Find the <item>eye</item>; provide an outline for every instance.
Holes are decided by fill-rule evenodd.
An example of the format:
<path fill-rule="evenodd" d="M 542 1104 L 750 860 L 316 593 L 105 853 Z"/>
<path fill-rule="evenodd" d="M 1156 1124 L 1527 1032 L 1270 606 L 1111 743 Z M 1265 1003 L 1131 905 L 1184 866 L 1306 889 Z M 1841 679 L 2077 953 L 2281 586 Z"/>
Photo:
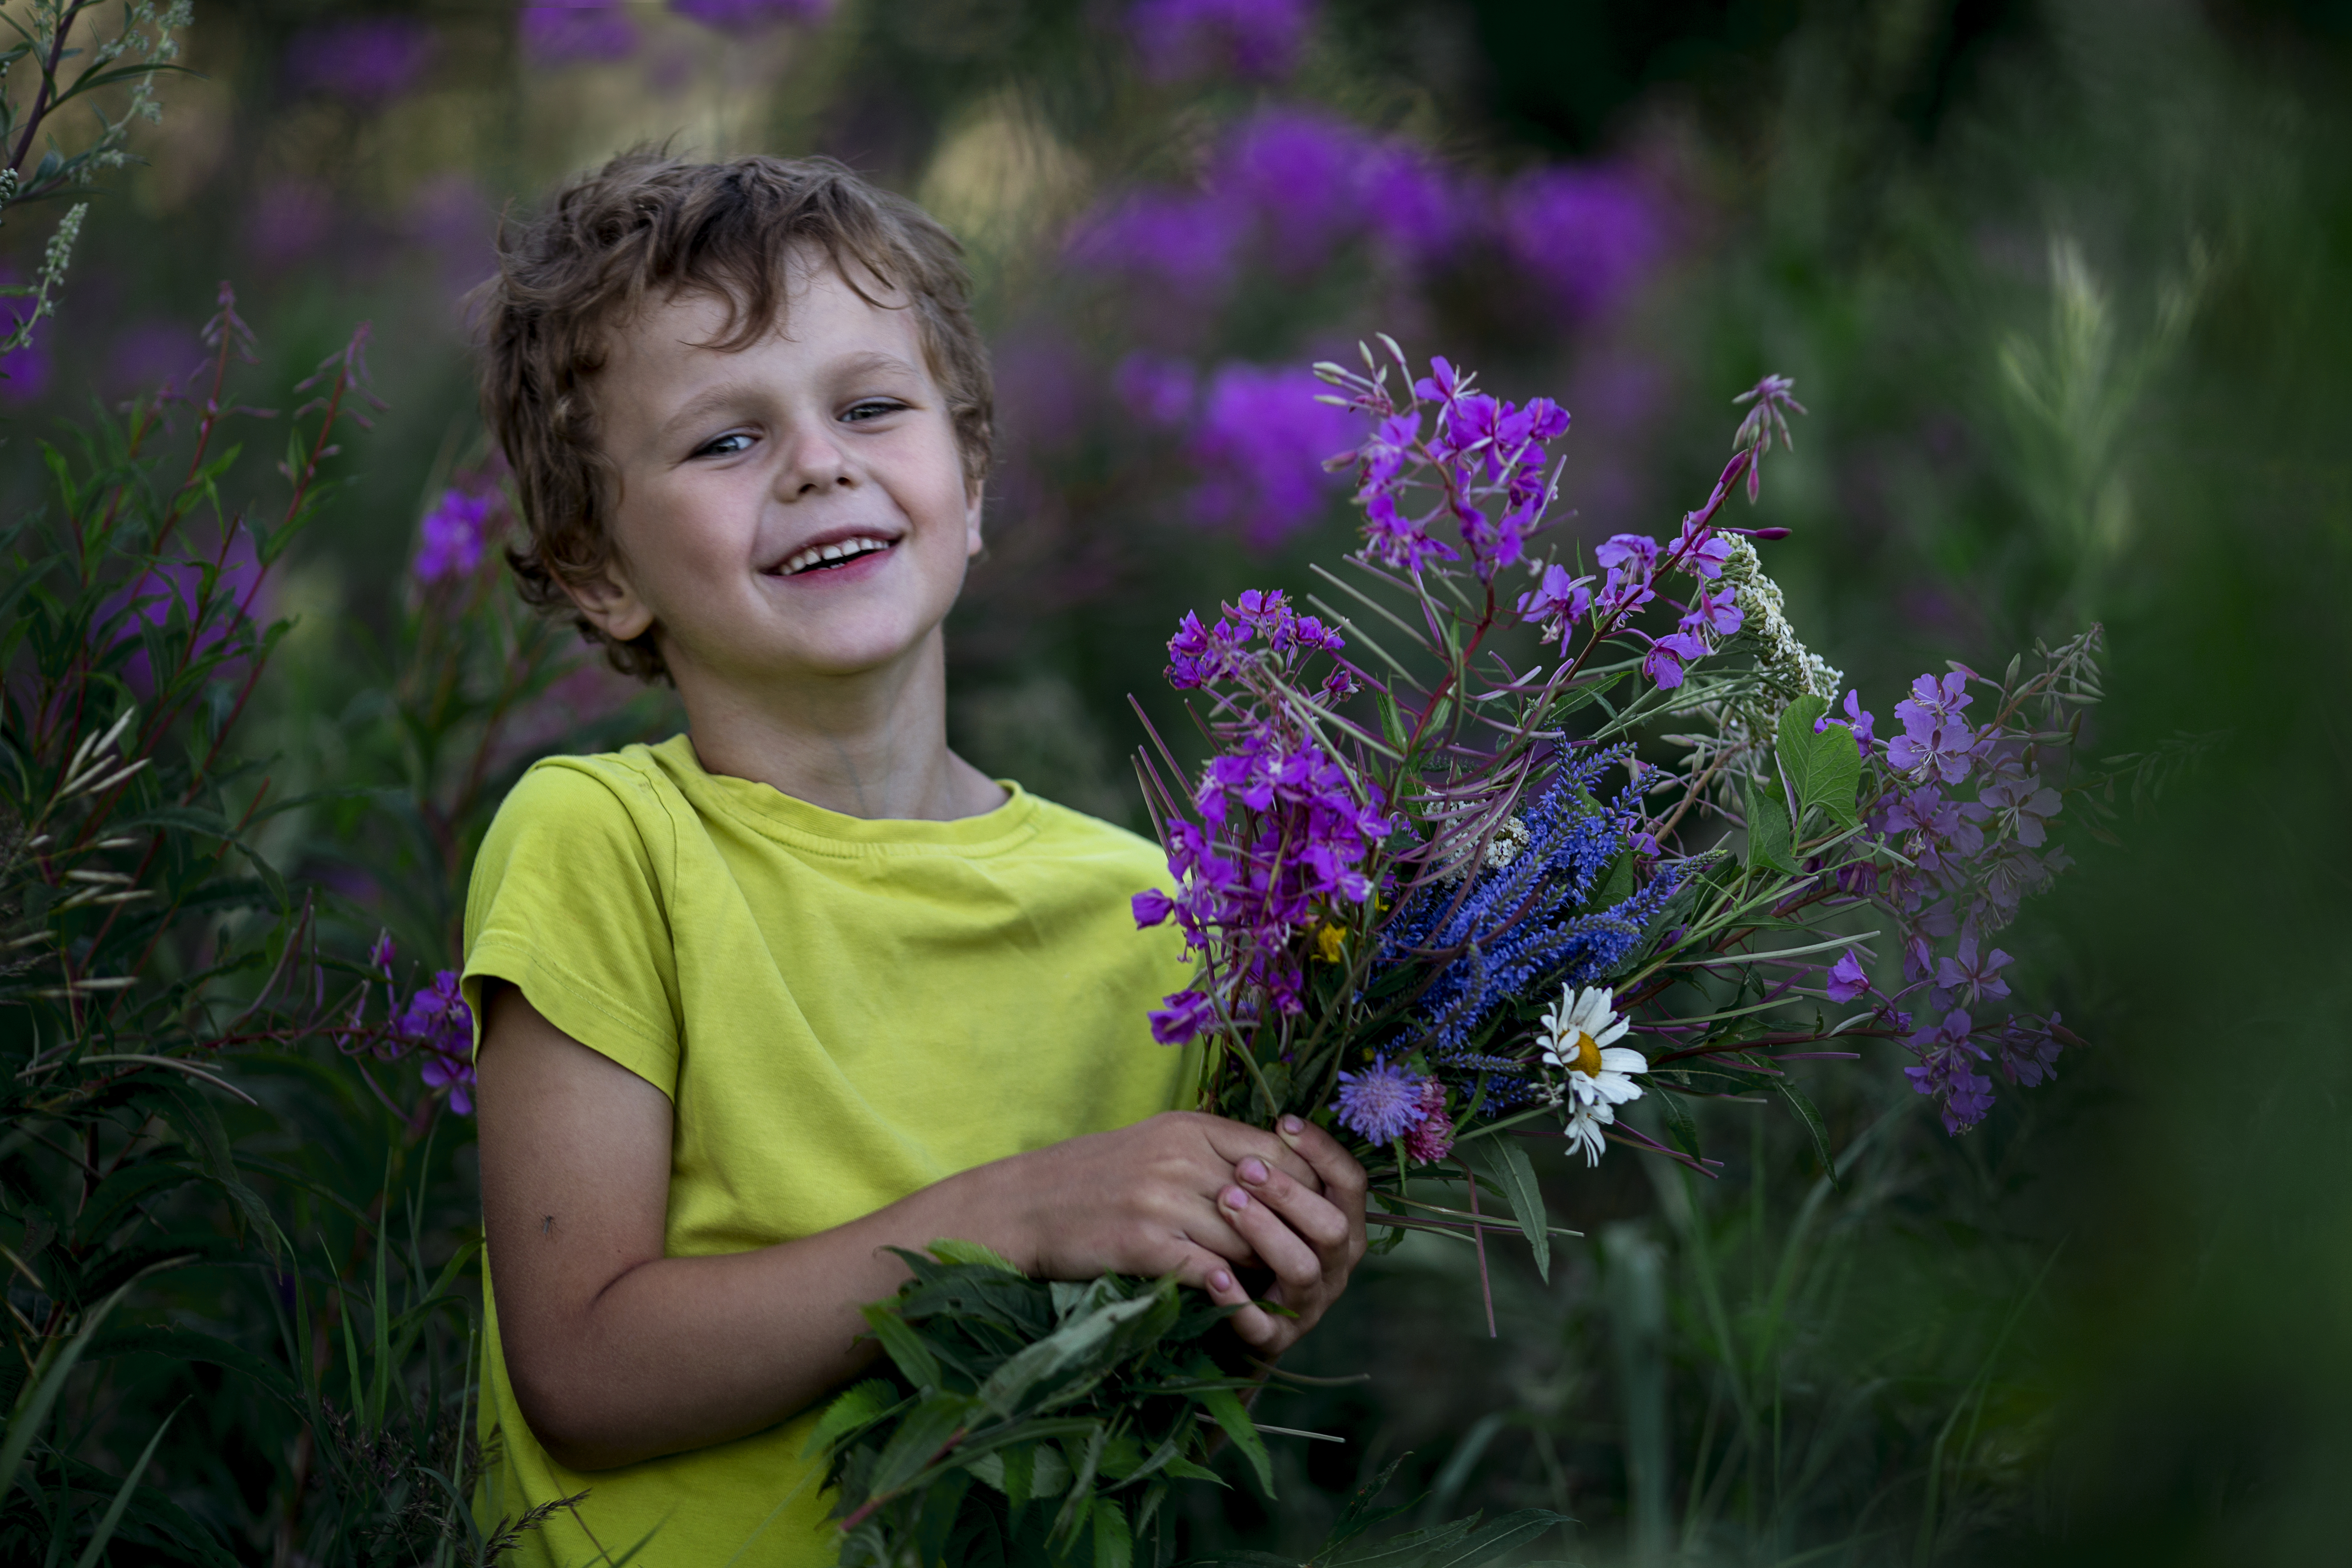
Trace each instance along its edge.
<path fill-rule="evenodd" d="M 904 410 L 907 405 L 898 400 L 887 398 L 868 398 L 851 405 L 841 416 L 844 422 L 854 423 L 866 422 Z"/>
<path fill-rule="evenodd" d="M 743 432 L 730 432 L 716 438 L 696 450 L 694 457 L 735 457 L 749 449 L 753 437 Z"/>

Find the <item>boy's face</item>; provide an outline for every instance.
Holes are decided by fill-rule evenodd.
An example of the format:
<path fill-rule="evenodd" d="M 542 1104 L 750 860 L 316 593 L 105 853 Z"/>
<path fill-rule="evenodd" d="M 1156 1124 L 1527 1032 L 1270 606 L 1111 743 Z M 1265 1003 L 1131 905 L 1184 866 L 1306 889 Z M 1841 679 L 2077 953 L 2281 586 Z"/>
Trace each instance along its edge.
<path fill-rule="evenodd" d="M 880 670 L 916 655 L 936 631 L 960 592 L 968 559 L 980 549 L 981 494 L 966 483 L 945 399 L 928 370 L 913 310 L 877 308 L 850 289 L 829 266 L 796 258 L 791 271 L 786 334 L 772 331 L 737 353 L 701 346 L 726 334 L 727 307 L 709 297 L 685 296 L 648 306 L 615 332 L 596 389 L 604 453 L 618 471 L 614 560 L 603 582 L 574 590 L 583 610 L 610 637 L 625 642 L 654 627 L 670 671 L 690 700 L 713 682 L 747 692 L 772 690 L 779 678 L 854 676 Z"/>

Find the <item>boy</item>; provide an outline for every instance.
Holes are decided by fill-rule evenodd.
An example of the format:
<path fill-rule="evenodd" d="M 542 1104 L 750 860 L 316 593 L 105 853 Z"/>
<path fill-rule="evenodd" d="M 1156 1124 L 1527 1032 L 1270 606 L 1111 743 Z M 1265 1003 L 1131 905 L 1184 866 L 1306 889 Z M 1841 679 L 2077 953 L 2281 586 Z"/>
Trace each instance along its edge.
<path fill-rule="evenodd" d="M 1275 1133 L 1175 1111 L 1197 1064 L 1149 1042 L 1145 1009 L 1183 982 L 1180 954 L 1128 917 L 1129 895 L 1166 879 L 1157 850 L 1131 836 L 990 780 L 946 747 L 941 627 L 979 540 L 991 395 L 955 243 L 928 216 L 830 163 L 748 158 L 704 166 L 640 152 L 574 182 L 502 242 L 501 276 L 485 288 L 484 405 L 515 473 L 530 539 L 511 558 L 526 598 L 572 614 L 624 670 L 676 683 L 689 730 L 658 746 L 539 763 L 506 801 L 478 856 L 467 905 L 465 984 L 475 1008 L 489 1313 L 482 1420 L 491 1454 L 484 1522 L 587 1492 L 522 1541 L 524 1562 L 587 1563 L 607 1556 L 658 1565 L 831 1563 L 836 1543 L 804 1438 L 823 1399 L 875 1361 L 858 1310 L 904 1278 L 887 1247 L 971 1238 L 1044 1277 L 1175 1273 L 1223 1303 L 1249 1303 L 1248 1269 L 1295 1318 L 1242 1304 L 1233 1330 L 1262 1359 L 1280 1354 L 1335 1299 L 1363 1248 L 1363 1173 L 1331 1137 L 1295 1120 Z"/>

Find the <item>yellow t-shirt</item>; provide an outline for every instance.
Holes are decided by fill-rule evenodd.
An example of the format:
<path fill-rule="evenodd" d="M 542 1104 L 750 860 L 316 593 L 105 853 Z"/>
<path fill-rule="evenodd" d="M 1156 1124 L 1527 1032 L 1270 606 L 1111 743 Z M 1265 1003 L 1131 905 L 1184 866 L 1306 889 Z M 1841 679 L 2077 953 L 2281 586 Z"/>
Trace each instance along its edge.
<path fill-rule="evenodd" d="M 663 1089 L 676 1110 L 665 1254 L 696 1257 L 748 1250 L 839 1226 L 963 1169 L 1171 1109 L 1190 1089 L 1195 1058 L 1151 1042 L 1145 1012 L 1187 979 L 1178 943 L 1166 930 L 1137 931 L 1128 903 L 1134 891 L 1169 882 L 1163 858 L 1145 839 L 1019 791 L 995 811 L 957 821 L 866 820 L 831 813 L 753 782 L 706 773 L 683 734 L 652 748 L 542 761 L 525 774 L 500 809 L 474 867 L 467 913 L 466 996 L 477 1008 L 482 976 L 511 981 L 553 1025 Z M 480 1428 L 497 1442 L 478 1510 L 484 1524 L 585 1489 L 587 1500 L 522 1538 L 521 1563 L 586 1564 L 655 1537 L 635 1562 L 655 1568 L 832 1563 L 838 1542 L 823 1520 L 830 1503 L 801 1454 L 814 1408 L 744 1439 L 599 1473 L 571 1472 L 541 1449 L 514 1403 L 486 1276 L 487 1344 Z"/>

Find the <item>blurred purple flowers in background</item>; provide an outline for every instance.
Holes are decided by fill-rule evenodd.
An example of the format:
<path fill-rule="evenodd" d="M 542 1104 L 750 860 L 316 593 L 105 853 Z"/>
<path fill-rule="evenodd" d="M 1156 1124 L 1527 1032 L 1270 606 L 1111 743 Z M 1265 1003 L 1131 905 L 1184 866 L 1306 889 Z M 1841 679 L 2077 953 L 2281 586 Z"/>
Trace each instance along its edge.
<path fill-rule="evenodd" d="M 588 61 L 614 61 L 628 58 L 638 47 L 639 32 L 621 0 L 576 0 L 570 4 L 524 5 L 517 12 L 518 37 L 524 57 L 531 64 L 545 67 Z"/>
<path fill-rule="evenodd" d="M 1322 460 L 1350 445 L 1350 422 L 1345 412 L 1316 400 L 1323 388 L 1310 371 L 1234 363 L 1221 366 L 1210 378 L 1187 451 L 1204 475 L 1190 503 L 1195 521 L 1234 526 L 1254 545 L 1273 546 L 1319 519 L 1339 486 L 1320 467 Z M 1172 393 L 1172 384 L 1160 383 L 1159 392 Z"/>
<path fill-rule="evenodd" d="M 1312 16 L 1311 0 L 1137 0 L 1127 18 L 1145 76 L 1162 81 L 1194 76 L 1233 76 L 1260 82 L 1286 79 L 1296 68 Z"/>
<path fill-rule="evenodd" d="M 289 81 L 299 90 L 322 93 L 378 106 L 404 93 L 415 84 L 435 52 L 436 37 L 425 24 L 406 16 L 379 16 L 324 23 L 302 30 L 288 46 L 284 64 Z"/>
<path fill-rule="evenodd" d="M 1622 169 L 1549 167 L 1521 175 L 1504 190 L 1497 203 L 1497 224 L 1505 250 L 1525 273 L 1543 284 L 1572 319 L 1589 319 L 1618 305 L 1665 255 L 1670 237 L 1666 213 L 1655 191 L 1634 174 Z"/>
<path fill-rule="evenodd" d="M 747 33 L 790 22 L 805 23 L 824 20 L 834 9 L 834 0 L 668 0 L 668 10 L 717 29 L 736 34 Z"/>
<path fill-rule="evenodd" d="M 446 489 L 420 522 L 420 542 L 411 568 L 419 583 L 429 584 L 472 575 L 481 559 L 488 522 L 499 501 L 495 493 L 474 493 L 457 488 Z"/>

